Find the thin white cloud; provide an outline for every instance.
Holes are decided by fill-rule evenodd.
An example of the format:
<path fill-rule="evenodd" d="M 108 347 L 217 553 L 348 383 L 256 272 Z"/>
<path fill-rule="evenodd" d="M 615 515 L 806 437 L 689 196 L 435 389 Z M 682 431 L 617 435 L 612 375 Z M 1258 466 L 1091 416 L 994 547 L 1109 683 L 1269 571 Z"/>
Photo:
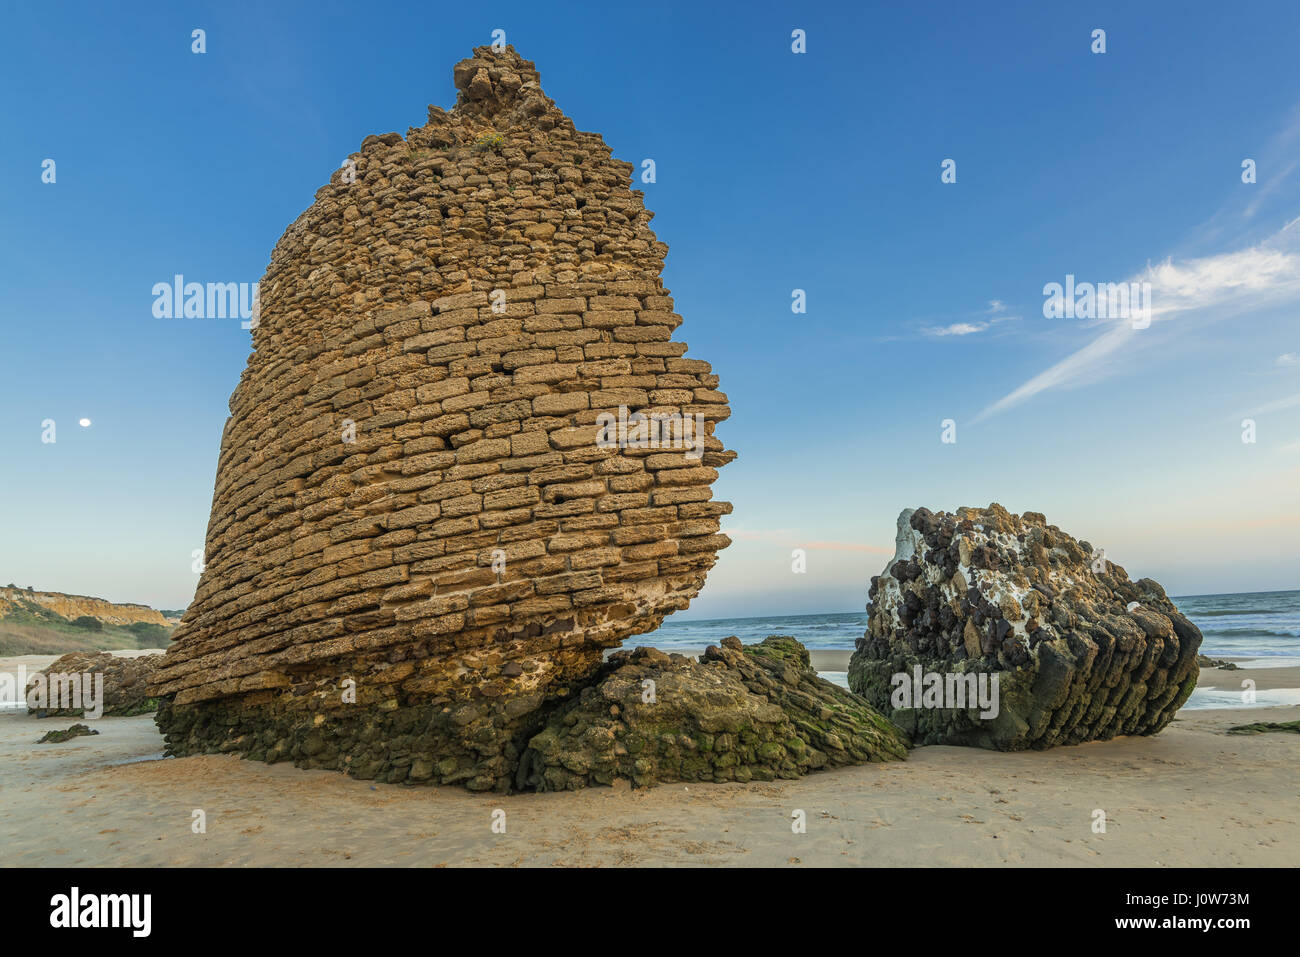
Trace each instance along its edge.
<path fill-rule="evenodd" d="M 1133 275 L 1127 282 L 1150 283 L 1150 316 L 1152 323 L 1172 320 L 1191 312 L 1218 309 L 1233 311 L 1277 301 L 1300 300 L 1300 255 L 1286 248 L 1295 245 L 1292 237 L 1283 238 L 1281 231 L 1266 242 L 1236 251 L 1176 262 L 1170 257 Z M 993 416 L 1048 390 L 1099 376 L 1101 364 L 1118 351 L 1135 342 L 1136 336 L 1150 336 L 1149 330 L 1135 329 L 1130 319 L 1108 320 L 1102 333 L 1088 344 L 983 409 L 973 421 Z"/>
<path fill-rule="evenodd" d="M 1276 359 L 1276 364 L 1280 366 L 1292 366 L 1300 364 L 1300 355 L 1294 352 L 1279 355 Z"/>
<path fill-rule="evenodd" d="M 1170 259 L 1148 268 L 1136 277 L 1136 281 L 1152 283 L 1152 319 L 1169 318 L 1185 312 L 1221 305 L 1242 294 L 1281 294 L 1300 291 L 1300 255 L 1262 243 L 1245 249 L 1176 264 Z"/>
<path fill-rule="evenodd" d="M 1252 218 L 1271 193 L 1277 190 L 1296 168 L 1300 163 L 1300 159 L 1290 163 L 1279 172 L 1261 180 L 1253 199 L 1247 206 L 1243 214 L 1246 219 Z"/>
<path fill-rule="evenodd" d="M 1300 146 L 1300 103 L 1296 103 L 1273 138 L 1257 152 L 1250 152 L 1249 157 L 1257 161 L 1255 183 L 1245 184 L 1240 181 L 1240 168 L 1234 168 L 1224 178 L 1227 200 L 1213 215 L 1190 233 L 1188 239 L 1190 243 L 1220 242 L 1225 235 L 1230 235 L 1244 225 L 1249 226 L 1259 211 L 1269 205 L 1265 202 L 1276 200 L 1284 184 L 1290 184 L 1294 196 L 1295 179 L 1292 175 L 1300 162 L 1294 158 Z M 1288 224 L 1287 229 L 1300 221 L 1299 217 Z"/>
<path fill-rule="evenodd" d="M 1300 299 L 1300 216 L 1293 216 L 1274 234 L 1253 244 L 1245 235 L 1238 240 L 1243 247 L 1230 252 L 1199 256 L 1170 257 L 1137 273 L 1129 281 L 1152 283 L 1151 320 L 1170 321 L 1190 312 L 1203 311 L 1211 321 L 1244 309 Z M 1272 197 L 1300 165 L 1293 157 L 1300 142 L 1300 104 L 1294 106 L 1277 134 L 1258 158 L 1259 184 L 1234 186 L 1231 201 L 1193 232 L 1192 241 L 1198 244 L 1222 237 L 1230 223 L 1239 224 L 1252 220 L 1265 200 Z M 1103 363 L 1113 366 L 1115 354 L 1143 344 L 1128 320 L 1111 320 L 1094 341 L 1035 376 L 979 413 L 974 421 L 994 415 L 1047 390 L 1095 379 L 1108 372 Z M 1297 355 L 1290 352 L 1276 360 L 1279 366 L 1290 366 Z"/>
<path fill-rule="evenodd" d="M 1086 346 L 1026 382 L 980 412 L 973 421 L 977 422 L 1018 404 L 1044 391 L 1079 379 L 1117 350 L 1126 344 L 1133 330 L 1130 323 L 1122 322 L 1112 326 Z"/>
<path fill-rule="evenodd" d="M 1006 310 L 1006 305 L 1003 301 L 995 299 L 989 301 L 988 307 L 981 318 L 973 318 L 969 321 L 961 321 L 938 327 L 928 327 L 922 330 L 925 335 L 933 337 L 964 336 L 980 333 L 1000 323 L 1019 320 L 1021 317 L 1017 315 L 1002 315 Z"/>
<path fill-rule="evenodd" d="M 1280 411 L 1300 405 L 1300 392 L 1259 406 L 1245 413 L 1246 418 Z"/>
<path fill-rule="evenodd" d="M 973 334 L 983 331 L 989 327 L 989 323 L 972 323 L 960 322 L 943 327 L 931 328 L 925 330 L 928 335 L 937 336 L 961 336 Z"/>

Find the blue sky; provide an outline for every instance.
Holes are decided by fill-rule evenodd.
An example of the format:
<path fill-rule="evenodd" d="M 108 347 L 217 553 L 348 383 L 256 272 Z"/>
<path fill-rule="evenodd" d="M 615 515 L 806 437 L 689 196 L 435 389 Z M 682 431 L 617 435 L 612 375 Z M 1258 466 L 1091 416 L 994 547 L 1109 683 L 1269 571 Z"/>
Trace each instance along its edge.
<path fill-rule="evenodd" d="M 277 239 L 364 136 L 423 124 L 427 104 L 453 105 L 452 65 L 499 30 L 539 68 L 544 89 L 581 129 L 600 132 L 620 159 L 655 159 L 658 181 L 645 187 L 690 354 L 714 363 L 734 412 L 718 433 L 739 454 L 715 487 L 736 509 L 723 528 L 735 538 L 685 619 L 856 610 L 888 556 L 899 509 L 1000 502 L 1014 511 L 1033 509 L 1176 594 L 1300 587 L 1300 72 L 1300 10 L 1292 3 L 998 4 L 951 4 L 495 4 L 479 10 L 419 4 L 131 4 L 127 14 L 94 2 L 14 6 L 0 40 L 3 191 L 0 195 L 0 494 L 0 581 L 180 608 L 193 594 L 192 550 L 202 547 L 226 402 L 248 357 L 249 335 L 236 320 L 156 320 L 150 288 L 179 272 L 196 281 L 257 281 Z M 1070 275 L 1087 282 L 1151 281 L 1152 323 L 1043 317 L 1044 285 Z M 791 549 L 807 549 L 807 573 L 791 573 Z M 807 290 L 808 313 L 791 313 L 794 288 Z M 793 29 L 807 31 L 807 53 L 790 52 Z M 194 28 L 206 30 L 207 53 L 190 53 Z M 57 442 L 41 443 L 42 420 L 55 419 Z M 956 183 L 940 182 L 943 160 L 956 160 Z M 956 421 L 956 443 L 941 443 L 942 420 Z M 44 159 L 56 160 L 56 183 L 41 182 Z M 1242 419 L 1255 420 L 1256 442 L 1242 443 Z M 1096 28 L 1106 30 L 1106 53 L 1090 52 Z M 1241 182 L 1246 158 L 1256 160 L 1256 183 Z"/>

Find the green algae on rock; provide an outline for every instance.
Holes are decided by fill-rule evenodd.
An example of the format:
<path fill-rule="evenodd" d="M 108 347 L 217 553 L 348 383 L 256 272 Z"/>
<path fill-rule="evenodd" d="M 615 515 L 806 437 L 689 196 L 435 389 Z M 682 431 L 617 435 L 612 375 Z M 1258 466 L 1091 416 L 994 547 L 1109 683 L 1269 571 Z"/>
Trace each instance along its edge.
<path fill-rule="evenodd" d="M 62 743 L 79 736 L 96 735 L 101 733 L 84 724 L 75 724 L 66 729 L 54 730 L 46 733 L 37 743 Z"/>
<path fill-rule="evenodd" d="M 1295 733 L 1300 733 L 1300 719 L 1286 722 L 1259 722 L 1251 724 L 1235 726 L 1226 730 L 1228 734 L 1255 734 L 1272 732 Z"/>
<path fill-rule="evenodd" d="M 986 509 L 962 508 L 950 513 L 907 509 L 899 516 L 896 552 L 884 573 L 871 579 L 868 629 L 849 662 L 848 685 L 906 730 L 915 744 L 965 744 L 1008 751 L 1156 733 L 1164 728 L 1191 694 L 1198 677 L 1197 653 L 1203 636 L 1151 578 L 1130 582 L 1124 569 L 1031 511 L 1017 517 L 995 503 Z M 919 669 L 922 675 L 998 681 L 997 708 L 956 707 L 944 696 L 920 704 L 896 695 Z"/>
<path fill-rule="evenodd" d="M 612 654 L 597 680 L 556 711 L 523 753 L 517 778 L 518 787 L 541 790 L 569 790 L 624 779 L 639 787 L 669 782 L 714 782 L 789 779 L 818 769 L 907 758 L 906 738 L 861 698 L 817 676 L 804 646 L 791 637 L 772 636 L 758 644 L 745 646 L 733 637 L 707 649 L 700 661 L 646 647 Z"/>

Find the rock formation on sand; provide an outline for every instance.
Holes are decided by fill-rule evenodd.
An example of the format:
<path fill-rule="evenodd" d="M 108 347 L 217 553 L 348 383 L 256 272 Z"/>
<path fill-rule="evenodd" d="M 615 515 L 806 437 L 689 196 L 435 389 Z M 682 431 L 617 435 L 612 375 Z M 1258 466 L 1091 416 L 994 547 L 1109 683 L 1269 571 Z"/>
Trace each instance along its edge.
<path fill-rule="evenodd" d="M 1234 663 L 1227 659 L 1212 658 L 1204 655 L 1198 654 L 1197 659 L 1198 666 L 1202 668 L 1218 668 L 1224 670 L 1238 670 L 1238 666 Z"/>
<path fill-rule="evenodd" d="M 45 687 L 58 686 L 60 681 L 55 676 L 79 675 L 79 681 L 84 685 L 87 675 L 92 683 L 99 674 L 104 678 L 102 708 L 102 716 L 127 716 L 143 714 L 156 711 L 159 701 L 149 693 L 148 684 L 163 658 L 161 654 L 130 656 L 115 655 L 105 652 L 74 652 L 61 657 L 39 672 Z M 83 708 L 29 708 L 29 712 L 41 718 L 57 716 L 83 716 Z M 53 704 L 54 692 L 46 700 Z"/>
<path fill-rule="evenodd" d="M 710 501 L 717 468 L 733 459 L 712 432 L 730 413 L 716 375 L 671 335 L 681 321 L 659 276 L 667 249 L 652 233 L 640 191 L 630 189 L 631 164 L 614 159 L 598 134 L 579 132 L 542 92 L 535 67 L 512 51 L 483 47 L 455 67 L 456 108 L 430 107 L 426 126 L 369 138 L 280 239 L 262 283 L 253 354 L 233 396 L 221 446 L 202 577 L 157 675 L 158 721 L 173 754 L 230 751 L 393 782 L 421 779 L 485 789 L 510 787 L 521 749 L 552 708 L 592 678 L 606 651 L 688 605 L 728 540 L 718 529 L 729 504 Z"/>
<path fill-rule="evenodd" d="M 66 729 L 50 731 L 41 737 L 36 743 L 63 743 L 79 736 L 98 735 L 100 731 L 94 730 L 84 724 L 75 724 Z"/>
<path fill-rule="evenodd" d="M 1197 653 L 1202 639 L 1199 630 L 1176 609 L 1159 584 L 1147 578 L 1132 583 L 1121 568 L 1031 511 L 1017 517 L 995 503 L 986 509 L 963 508 L 951 513 L 906 509 L 899 517 L 896 553 L 884 573 L 871 579 L 868 630 L 850 660 L 848 685 L 912 735 L 914 744 L 969 744 L 1009 751 L 1161 731 L 1191 694 L 1198 676 Z M 936 681 L 913 683 L 919 665 L 920 675 L 984 675 L 989 686 L 996 675 L 999 698 L 996 716 L 971 708 L 933 706 L 960 703 L 951 695 L 979 678 L 946 679 L 942 697 Z M 924 698 L 925 685 L 935 688 L 935 698 Z"/>
<path fill-rule="evenodd" d="M 858 697 L 817 676 L 805 647 L 793 638 L 773 636 L 759 644 L 744 646 L 734 636 L 708 648 L 700 661 L 648 648 L 613 653 L 595 682 L 556 711 L 545 728 L 530 741 L 518 770 L 518 785 L 539 790 L 571 789 L 623 779 L 637 785 L 661 782 L 724 782 L 793 778 L 814 769 L 906 758 L 908 743 L 902 734 Z"/>

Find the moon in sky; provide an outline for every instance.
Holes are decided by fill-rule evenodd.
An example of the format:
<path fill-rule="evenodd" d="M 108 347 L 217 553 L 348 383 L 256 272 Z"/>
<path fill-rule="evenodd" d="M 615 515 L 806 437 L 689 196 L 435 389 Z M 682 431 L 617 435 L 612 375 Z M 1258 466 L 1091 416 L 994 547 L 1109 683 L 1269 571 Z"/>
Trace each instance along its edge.
<path fill-rule="evenodd" d="M 80 426 L 85 427 L 89 427 L 91 424 L 91 419 L 82 417 L 79 421 Z"/>

